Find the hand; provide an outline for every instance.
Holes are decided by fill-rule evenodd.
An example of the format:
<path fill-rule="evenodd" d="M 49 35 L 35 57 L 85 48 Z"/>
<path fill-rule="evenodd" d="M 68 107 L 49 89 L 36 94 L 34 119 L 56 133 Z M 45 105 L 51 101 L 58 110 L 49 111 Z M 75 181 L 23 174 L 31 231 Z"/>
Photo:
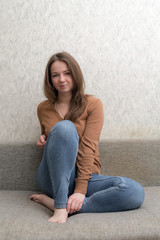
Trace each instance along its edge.
<path fill-rule="evenodd" d="M 75 212 L 80 211 L 80 210 L 82 207 L 85 196 L 84 194 L 79 193 L 75 193 L 71 195 L 68 200 L 67 205 L 67 211 L 71 214 Z"/>
<path fill-rule="evenodd" d="M 45 135 L 41 135 L 37 141 L 37 146 L 41 147 L 39 148 L 44 148 L 44 146 L 46 142 L 47 137 Z"/>

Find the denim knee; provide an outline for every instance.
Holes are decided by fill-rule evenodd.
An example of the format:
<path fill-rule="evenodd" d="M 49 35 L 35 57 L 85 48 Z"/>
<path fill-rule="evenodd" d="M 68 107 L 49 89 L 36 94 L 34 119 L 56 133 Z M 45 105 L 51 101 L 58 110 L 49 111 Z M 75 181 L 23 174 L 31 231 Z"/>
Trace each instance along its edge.
<path fill-rule="evenodd" d="M 136 201 L 137 207 L 138 209 L 143 203 L 145 198 L 145 194 L 144 189 L 141 184 L 137 183 L 138 184 L 137 189 L 137 194 L 136 192 L 137 198 L 137 203 Z"/>
<path fill-rule="evenodd" d="M 67 136 L 74 137 L 76 137 L 77 140 L 79 140 L 79 137 L 75 126 L 71 121 L 67 120 L 63 120 L 55 124 L 53 128 L 50 131 L 49 135 L 53 136 L 51 135 L 55 134 L 62 138 L 67 139 Z"/>
<path fill-rule="evenodd" d="M 127 198 L 129 202 L 131 202 L 132 209 L 136 209 L 140 207 L 144 201 L 145 195 L 144 189 L 142 185 L 134 180 L 124 177 L 120 178 L 122 179 L 122 183 L 120 184 L 119 185 L 119 189 L 124 190 L 128 192 L 126 196 L 126 200 Z"/>

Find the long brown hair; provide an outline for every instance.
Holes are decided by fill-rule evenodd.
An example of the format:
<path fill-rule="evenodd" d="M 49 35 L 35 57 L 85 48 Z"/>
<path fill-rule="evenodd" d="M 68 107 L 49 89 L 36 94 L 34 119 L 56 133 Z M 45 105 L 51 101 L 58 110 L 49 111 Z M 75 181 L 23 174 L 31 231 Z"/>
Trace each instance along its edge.
<path fill-rule="evenodd" d="M 66 63 L 72 77 L 74 85 L 72 92 L 72 97 L 69 111 L 65 117 L 64 119 L 70 120 L 72 121 L 76 121 L 78 117 L 82 114 L 86 106 L 87 99 L 85 94 L 84 93 L 84 84 L 85 86 L 83 75 L 79 65 L 77 62 L 69 53 L 65 52 L 61 52 L 53 55 L 49 60 L 46 67 L 44 79 L 44 93 L 47 98 L 50 102 L 52 104 L 56 102 L 58 98 L 58 93 L 54 86 L 53 85 L 51 79 L 51 73 L 50 69 L 52 64 L 57 61 L 62 61 Z"/>

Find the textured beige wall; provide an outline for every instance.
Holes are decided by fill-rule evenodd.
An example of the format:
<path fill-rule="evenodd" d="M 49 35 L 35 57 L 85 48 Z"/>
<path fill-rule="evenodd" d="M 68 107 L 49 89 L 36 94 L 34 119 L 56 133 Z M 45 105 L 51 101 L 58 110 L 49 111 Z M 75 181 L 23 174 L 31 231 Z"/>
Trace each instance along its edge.
<path fill-rule="evenodd" d="M 1 44 L 0 65 L 1 76 L 0 101 L 0 140 L 2 143 L 11 142 L 35 142 L 40 133 L 39 123 L 36 114 L 36 108 L 39 102 L 44 99 L 42 88 L 45 65 L 52 54 L 58 51 L 67 51 L 73 55 L 78 61 L 83 70 L 86 83 L 86 92 L 93 94 L 100 98 L 104 102 L 105 122 L 101 139 L 111 139 L 160 138 L 160 0 L 55 0 L 15 0 L 11 1 L 7 0 L 1 0 L 0 6 L 1 16 L 1 31 L 0 38 Z"/>

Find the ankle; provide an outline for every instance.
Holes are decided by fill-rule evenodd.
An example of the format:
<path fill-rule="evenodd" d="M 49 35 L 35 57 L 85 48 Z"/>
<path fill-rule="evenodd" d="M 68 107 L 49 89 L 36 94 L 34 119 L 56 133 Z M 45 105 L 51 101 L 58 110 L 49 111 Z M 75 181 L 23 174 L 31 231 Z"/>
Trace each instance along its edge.
<path fill-rule="evenodd" d="M 54 208 L 54 214 L 59 214 L 57 215 L 62 214 L 63 214 L 68 216 L 68 212 L 66 208 Z"/>

